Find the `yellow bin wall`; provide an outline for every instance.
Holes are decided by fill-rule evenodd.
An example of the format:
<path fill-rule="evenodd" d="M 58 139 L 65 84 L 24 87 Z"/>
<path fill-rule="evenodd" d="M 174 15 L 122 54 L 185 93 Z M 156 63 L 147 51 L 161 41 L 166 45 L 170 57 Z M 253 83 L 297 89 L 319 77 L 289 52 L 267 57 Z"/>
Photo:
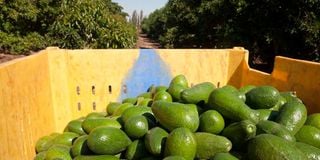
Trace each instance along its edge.
<path fill-rule="evenodd" d="M 140 51 L 136 49 L 110 50 L 66 50 L 55 48 L 49 48 L 40 52 L 40 53 L 6 63 L 0 64 L 0 109 L 2 113 L 0 120 L 0 155 L 0 160 L 9 160 L 33 159 L 35 142 L 40 137 L 55 131 L 60 133 L 68 121 L 93 111 L 103 111 L 108 101 L 117 101 L 123 92 L 123 87 L 126 83 L 125 79 L 138 59 Z M 171 75 L 184 74 L 187 78 L 190 84 L 194 84 L 205 81 L 209 81 L 220 86 L 230 84 L 239 87 L 247 84 L 260 85 L 266 84 L 275 86 L 281 91 L 295 90 L 307 106 L 309 113 L 320 112 L 320 94 L 316 93 L 320 91 L 320 64 L 311 62 L 281 57 L 276 57 L 275 65 L 272 74 L 265 73 L 249 68 L 247 51 L 241 48 L 231 49 L 182 49 L 168 50 L 164 49 L 154 50 L 166 65 Z M 113 89 L 109 92 L 109 86 Z"/>

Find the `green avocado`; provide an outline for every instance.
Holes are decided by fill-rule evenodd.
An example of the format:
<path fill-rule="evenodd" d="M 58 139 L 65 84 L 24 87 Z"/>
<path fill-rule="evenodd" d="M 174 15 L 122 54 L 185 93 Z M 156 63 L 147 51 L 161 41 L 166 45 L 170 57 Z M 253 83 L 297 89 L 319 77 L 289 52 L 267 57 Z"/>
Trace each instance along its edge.
<path fill-rule="evenodd" d="M 318 128 L 308 125 L 303 125 L 300 130 L 295 134 L 296 139 L 298 142 L 302 142 L 313 146 L 319 148 L 320 148 L 320 130 Z"/>
<path fill-rule="evenodd" d="M 187 89 L 187 88 L 179 84 L 173 84 L 171 85 L 170 85 L 167 92 L 171 95 L 173 101 L 177 102 L 181 101 L 181 95 L 180 95 L 183 90 Z"/>
<path fill-rule="evenodd" d="M 278 136 L 289 141 L 295 142 L 296 140 L 294 136 L 289 130 L 282 125 L 272 121 L 266 120 L 261 120 L 257 125 L 257 134 L 265 134 L 263 133 L 272 134 Z"/>
<path fill-rule="evenodd" d="M 159 127 L 155 127 L 148 131 L 146 135 L 145 136 L 144 140 L 146 148 L 150 153 L 156 156 L 160 156 L 163 153 L 164 149 L 165 141 L 168 135 L 168 132 L 163 129 Z"/>
<path fill-rule="evenodd" d="M 87 155 L 92 154 L 92 152 L 89 148 L 87 144 L 87 141 L 88 135 L 84 135 L 79 137 L 74 141 L 74 142 L 71 148 L 71 153 L 72 157 L 75 157 L 81 155 Z"/>
<path fill-rule="evenodd" d="M 305 143 L 299 142 L 297 142 L 296 145 L 296 147 L 304 153 L 308 158 L 308 160 L 320 160 L 320 149 L 311 145 Z"/>
<path fill-rule="evenodd" d="M 131 107 L 127 109 L 122 113 L 121 118 L 123 122 L 126 122 L 129 118 L 139 115 L 153 114 L 150 107 L 142 106 L 138 106 L 134 107 Z"/>
<path fill-rule="evenodd" d="M 303 126 L 306 121 L 307 117 L 307 110 L 304 104 L 301 103 L 296 101 L 290 101 L 292 102 L 288 102 L 284 105 L 282 107 L 279 112 L 279 114 L 277 118 L 276 117 L 276 122 L 286 127 L 293 135 L 297 133 L 302 126 Z"/>
<path fill-rule="evenodd" d="M 96 128 L 92 130 L 88 136 L 87 143 L 90 150 L 97 154 L 115 155 L 123 151 L 131 144 L 131 140 L 130 139 L 126 134 L 126 133 L 119 129 L 118 128 L 101 126 Z"/>
<path fill-rule="evenodd" d="M 76 157 L 72 160 L 121 160 L 115 156 L 111 155 L 81 155 Z"/>
<path fill-rule="evenodd" d="M 83 128 L 85 132 L 89 134 L 93 129 L 98 127 L 101 126 L 106 126 L 118 128 L 121 128 L 121 124 L 115 119 L 107 117 L 98 117 L 96 118 L 89 118 L 85 119 L 82 123 L 82 128 Z"/>
<path fill-rule="evenodd" d="M 201 102 L 206 104 L 208 101 L 210 93 L 216 88 L 211 82 L 205 82 L 198 84 L 190 88 L 188 88 L 182 91 L 180 97 L 181 95 L 181 100 L 185 103 L 197 104 Z"/>
<path fill-rule="evenodd" d="M 247 155 L 249 160 L 306 160 L 308 159 L 306 155 L 295 146 L 295 143 L 293 143 L 282 138 L 271 134 L 261 134 L 250 140 L 247 147 L 248 147 L 248 151 Z"/>
<path fill-rule="evenodd" d="M 164 155 L 166 156 L 164 157 L 173 156 L 179 156 L 183 157 L 187 160 L 193 160 L 195 157 L 196 156 L 197 144 L 194 134 L 187 128 L 182 128 L 184 127 L 180 128 L 177 128 L 172 131 L 168 136 L 166 141 Z"/>
<path fill-rule="evenodd" d="M 240 150 L 244 149 L 243 146 L 245 146 L 246 142 L 252 138 L 256 136 L 256 125 L 252 122 L 248 120 L 243 120 L 243 121 L 232 123 L 225 128 L 222 132 L 221 135 L 224 136 L 229 139 L 232 143 L 234 148 L 238 150 Z"/>
<path fill-rule="evenodd" d="M 142 158 L 147 157 L 149 156 L 148 151 L 147 151 L 143 140 L 139 139 L 138 139 L 134 141 L 128 146 L 128 147 L 126 151 L 125 156 L 127 160 L 140 160 Z"/>
<path fill-rule="evenodd" d="M 160 91 L 156 93 L 153 99 L 153 101 L 164 100 L 162 101 L 172 102 L 172 97 L 168 92 L 164 91 Z"/>
<path fill-rule="evenodd" d="M 45 160 L 72 160 L 70 153 L 70 147 L 65 145 L 59 144 L 55 144 L 51 146 L 46 152 Z"/>
<path fill-rule="evenodd" d="M 246 93 L 246 104 L 252 108 L 255 109 L 267 109 L 271 108 L 276 105 L 280 98 L 280 94 L 278 90 L 275 88 L 271 86 L 260 86 L 250 90 L 250 91 Z"/>
<path fill-rule="evenodd" d="M 176 85 L 177 84 L 183 86 L 184 88 L 188 88 L 188 82 L 185 76 L 180 74 L 180 75 L 175 76 L 171 81 L 170 83 L 170 87 L 172 85 Z"/>
<path fill-rule="evenodd" d="M 106 110 L 108 114 L 108 115 L 112 115 L 117 108 L 121 105 L 121 103 L 115 102 L 111 102 L 107 105 Z"/>
<path fill-rule="evenodd" d="M 181 156 L 169 156 L 167 157 L 166 157 L 162 160 L 185 160 L 185 158 Z"/>
<path fill-rule="evenodd" d="M 219 153 L 215 154 L 215 156 L 209 160 L 239 160 L 239 159 L 228 152 L 223 152 Z"/>
<path fill-rule="evenodd" d="M 247 106 L 238 96 L 231 92 L 222 88 L 219 88 L 219 89 L 212 90 L 214 91 L 210 94 L 209 103 L 209 107 L 216 110 L 226 118 L 236 121 L 247 120 L 249 120 L 255 123 L 258 123 L 259 119 L 259 112 L 256 111 Z"/>
<path fill-rule="evenodd" d="M 157 102 L 154 102 L 151 108 L 153 112 L 155 117 L 163 127 L 170 131 L 174 130 L 175 128 L 184 127 L 188 128 L 193 132 L 194 132 L 198 129 L 199 123 L 199 117 L 197 109 L 197 106 L 193 104 L 185 104 L 173 102 L 159 101 L 155 101 Z"/>
<path fill-rule="evenodd" d="M 209 133 L 201 132 L 197 132 L 195 134 L 194 133 L 197 144 L 197 147 L 196 158 L 201 159 L 209 159 L 215 156 L 217 153 L 222 152 L 228 152 L 231 150 L 232 146 L 232 144 L 230 140 L 225 137 Z"/>

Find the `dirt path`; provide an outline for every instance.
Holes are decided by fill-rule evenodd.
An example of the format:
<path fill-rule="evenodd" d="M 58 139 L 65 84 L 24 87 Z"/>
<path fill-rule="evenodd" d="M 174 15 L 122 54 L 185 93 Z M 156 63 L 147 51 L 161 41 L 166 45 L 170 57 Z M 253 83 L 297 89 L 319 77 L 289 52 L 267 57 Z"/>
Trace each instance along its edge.
<path fill-rule="evenodd" d="M 161 48 L 160 44 L 148 38 L 146 34 L 139 34 L 137 44 L 137 48 L 149 48 L 156 49 Z M 2 63 L 18 58 L 26 56 L 24 55 L 16 55 L 0 53 L 0 63 Z"/>
<path fill-rule="evenodd" d="M 12 60 L 17 58 L 24 57 L 24 55 L 16 55 L 6 54 L 0 53 L 0 63 L 1 63 Z"/>
<path fill-rule="evenodd" d="M 137 46 L 137 48 L 150 48 L 157 49 L 161 47 L 160 44 L 148 38 L 146 34 L 142 34 L 140 33 L 138 37 Z"/>

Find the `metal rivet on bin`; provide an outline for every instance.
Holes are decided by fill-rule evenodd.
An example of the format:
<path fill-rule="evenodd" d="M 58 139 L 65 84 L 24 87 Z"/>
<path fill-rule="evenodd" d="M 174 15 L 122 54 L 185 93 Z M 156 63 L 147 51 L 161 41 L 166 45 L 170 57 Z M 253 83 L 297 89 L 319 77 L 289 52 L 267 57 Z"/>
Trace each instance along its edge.
<path fill-rule="evenodd" d="M 127 85 L 123 85 L 123 93 L 127 93 Z"/>
<path fill-rule="evenodd" d="M 95 95 L 95 86 L 93 84 L 92 89 L 92 94 Z"/>
<path fill-rule="evenodd" d="M 78 111 L 82 110 L 81 109 L 81 103 L 79 101 L 77 105 Z"/>
<path fill-rule="evenodd" d="M 109 94 L 112 94 L 112 86 L 110 84 L 108 87 Z"/>
<path fill-rule="evenodd" d="M 80 95 L 80 87 L 78 86 L 77 85 L 76 90 L 77 95 Z"/>
<path fill-rule="evenodd" d="M 93 110 L 96 110 L 96 104 L 97 103 L 93 102 Z"/>

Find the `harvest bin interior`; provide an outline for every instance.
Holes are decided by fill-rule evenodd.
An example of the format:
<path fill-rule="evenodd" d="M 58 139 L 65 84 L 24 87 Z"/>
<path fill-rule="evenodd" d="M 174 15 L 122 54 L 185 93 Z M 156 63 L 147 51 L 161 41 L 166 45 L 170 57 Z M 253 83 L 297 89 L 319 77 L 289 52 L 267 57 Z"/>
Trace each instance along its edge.
<path fill-rule="evenodd" d="M 232 49 L 179 49 L 169 50 L 165 49 L 153 50 L 126 49 L 116 50 L 110 49 L 106 50 L 67 50 L 51 47 L 36 54 L 23 58 L 0 64 L 0 108 L 2 112 L 0 120 L 0 160 L 15 159 L 32 159 L 35 155 L 34 147 L 37 139 L 42 136 L 55 132 L 61 132 L 69 121 L 93 111 L 104 111 L 109 101 L 117 101 L 144 91 L 151 85 L 168 85 L 171 78 L 178 74 L 185 74 L 190 84 L 208 81 L 212 82 L 218 86 L 229 84 L 239 87 L 247 84 L 258 85 L 273 85 L 281 91 L 296 91 L 298 96 L 303 100 L 308 108 L 308 113 L 319 112 L 320 108 L 320 64 L 311 62 L 281 57 L 276 57 L 273 73 L 269 74 L 252 69 L 248 65 L 248 51 L 242 48 L 236 47 Z"/>

